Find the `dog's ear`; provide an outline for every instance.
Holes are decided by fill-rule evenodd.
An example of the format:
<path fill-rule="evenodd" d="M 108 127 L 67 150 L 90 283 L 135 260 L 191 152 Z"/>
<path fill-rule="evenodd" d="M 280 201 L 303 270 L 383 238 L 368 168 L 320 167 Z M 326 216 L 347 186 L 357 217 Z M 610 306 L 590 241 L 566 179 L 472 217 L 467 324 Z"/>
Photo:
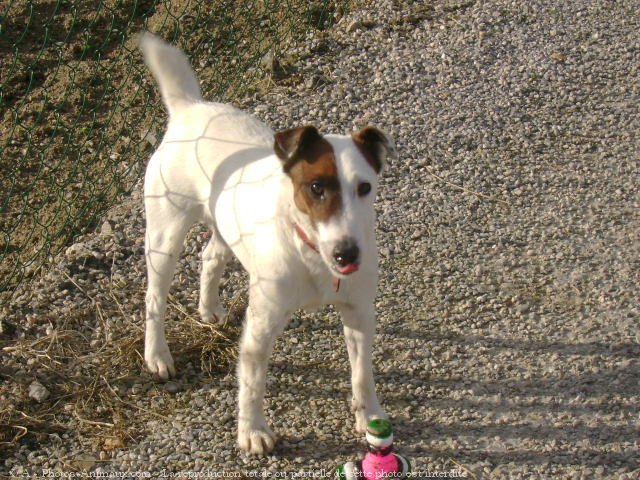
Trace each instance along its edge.
<path fill-rule="evenodd" d="M 356 145 L 367 161 L 378 174 L 388 159 L 395 159 L 397 154 L 395 145 L 392 138 L 387 134 L 378 128 L 371 126 L 367 126 L 352 135 L 352 138 Z"/>
<path fill-rule="evenodd" d="M 309 149 L 315 142 L 322 139 L 322 136 L 314 126 L 304 126 L 300 127 L 276 132 L 274 136 L 274 151 L 283 164 L 284 171 L 288 173 L 291 168 Z"/>

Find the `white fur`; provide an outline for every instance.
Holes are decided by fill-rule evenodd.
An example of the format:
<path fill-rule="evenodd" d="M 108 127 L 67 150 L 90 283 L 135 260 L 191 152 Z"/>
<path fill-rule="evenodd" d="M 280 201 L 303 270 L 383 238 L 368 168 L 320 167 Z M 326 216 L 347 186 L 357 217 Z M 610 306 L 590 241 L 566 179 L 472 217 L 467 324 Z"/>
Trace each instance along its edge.
<path fill-rule="evenodd" d="M 201 98 L 195 77 L 182 53 L 148 33 L 139 40 L 147 62 L 159 84 L 170 118 L 164 139 L 148 164 L 144 187 L 147 228 L 145 249 L 148 273 L 145 349 L 145 360 L 149 369 L 164 379 L 176 373 L 164 333 L 164 316 L 168 291 L 186 233 L 195 222 L 204 222 L 211 228 L 212 238 L 204 250 L 201 280 L 200 313 L 205 320 L 224 318 L 217 291 L 221 274 L 231 254 L 235 254 L 250 275 L 249 302 L 240 347 L 238 372 L 239 384 L 238 442 L 242 449 L 261 455 L 272 450 L 276 438 L 264 418 L 263 405 L 267 365 L 274 343 L 295 310 L 331 303 L 341 312 L 352 373 L 353 401 L 357 430 L 364 431 L 369 418 L 386 416 L 377 399 L 372 370 L 371 353 L 375 330 L 374 299 L 377 281 L 377 254 L 374 235 L 374 208 L 376 174 L 359 152 L 350 136 L 325 136 L 334 148 L 342 191 L 343 208 L 339 216 L 319 225 L 316 234 L 308 218 L 294 205 L 292 183 L 272 149 L 274 132 L 254 118 L 228 105 L 204 102 Z M 334 271 L 331 254 L 336 243 L 346 236 L 356 239 L 361 252 L 360 270 L 342 278 L 338 293 L 332 286 L 332 278 L 339 275 Z M 320 248 L 321 256 L 306 245 L 294 231 L 293 224 L 298 224 Z M 357 197 L 356 188 L 360 181 L 368 181 L 373 187 L 369 196 Z"/>

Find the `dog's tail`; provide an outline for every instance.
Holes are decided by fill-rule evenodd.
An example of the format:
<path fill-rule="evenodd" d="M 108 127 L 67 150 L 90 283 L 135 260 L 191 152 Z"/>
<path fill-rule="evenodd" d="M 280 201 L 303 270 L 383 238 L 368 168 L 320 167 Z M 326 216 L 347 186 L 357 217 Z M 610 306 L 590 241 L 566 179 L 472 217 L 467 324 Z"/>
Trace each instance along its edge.
<path fill-rule="evenodd" d="M 149 33 L 139 34 L 138 41 L 139 47 L 143 53 L 145 61 L 159 85 L 162 98 L 171 116 L 183 108 L 196 102 L 203 101 L 198 82 L 186 56 L 182 51 L 166 43 L 158 37 Z"/>

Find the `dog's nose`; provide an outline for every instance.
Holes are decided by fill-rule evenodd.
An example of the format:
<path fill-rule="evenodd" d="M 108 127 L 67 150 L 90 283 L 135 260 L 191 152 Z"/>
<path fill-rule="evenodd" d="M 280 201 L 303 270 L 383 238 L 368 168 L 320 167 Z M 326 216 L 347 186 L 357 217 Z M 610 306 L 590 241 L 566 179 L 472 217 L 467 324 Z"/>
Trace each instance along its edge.
<path fill-rule="evenodd" d="M 336 262 L 338 266 L 343 267 L 347 265 L 354 264 L 358 263 L 359 255 L 359 248 L 355 242 L 351 239 L 347 239 L 340 242 L 335 248 L 333 253 L 333 257 Z"/>

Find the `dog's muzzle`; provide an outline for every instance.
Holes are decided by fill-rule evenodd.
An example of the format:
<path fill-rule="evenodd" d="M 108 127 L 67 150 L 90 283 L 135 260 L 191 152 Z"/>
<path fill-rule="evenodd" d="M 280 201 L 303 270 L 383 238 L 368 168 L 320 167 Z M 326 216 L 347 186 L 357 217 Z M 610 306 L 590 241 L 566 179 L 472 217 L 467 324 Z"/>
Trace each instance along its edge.
<path fill-rule="evenodd" d="M 339 273 L 346 275 L 356 272 L 359 268 L 359 260 L 360 252 L 359 248 L 353 239 L 348 238 L 339 242 L 334 249 L 333 254 L 333 259 L 336 264 L 336 268 Z"/>

